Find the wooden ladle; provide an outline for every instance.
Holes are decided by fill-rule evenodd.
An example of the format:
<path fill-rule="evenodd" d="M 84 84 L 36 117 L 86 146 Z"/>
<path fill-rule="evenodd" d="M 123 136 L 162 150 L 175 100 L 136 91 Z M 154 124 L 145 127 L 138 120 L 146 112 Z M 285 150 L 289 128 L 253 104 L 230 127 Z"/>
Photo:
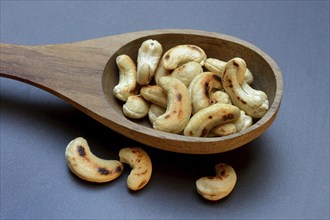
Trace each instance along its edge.
<path fill-rule="evenodd" d="M 1 58 L 0 65 L 0 76 L 19 80 L 36 86 L 57 96 L 96 120 L 115 131 L 138 142 L 157 148 L 169 151 L 196 154 L 209 154 L 225 152 L 241 146 L 251 141 L 263 133 L 275 119 L 281 103 L 283 85 L 281 73 L 277 65 L 269 56 L 253 45 L 237 38 L 217 33 L 196 30 L 176 29 L 167 29 L 136 32 L 110 36 L 101 38 L 77 42 L 61 44 L 28 46 L 19 45 L 1 44 L 0 49 Z M 122 112 L 122 103 L 113 96 L 112 89 L 118 82 L 118 71 L 115 61 L 116 57 L 121 54 L 126 54 L 136 61 L 138 48 L 146 39 L 155 39 L 161 43 L 164 51 L 179 44 L 194 44 L 204 49 L 208 57 L 217 58 L 226 61 L 234 57 L 240 57 L 244 59 L 254 76 L 253 87 L 264 91 L 268 96 L 270 108 L 264 117 L 257 121 L 250 128 L 235 134 L 224 137 L 190 137 L 158 131 L 153 129 L 147 119 L 137 121 L 126 118 Z"/>

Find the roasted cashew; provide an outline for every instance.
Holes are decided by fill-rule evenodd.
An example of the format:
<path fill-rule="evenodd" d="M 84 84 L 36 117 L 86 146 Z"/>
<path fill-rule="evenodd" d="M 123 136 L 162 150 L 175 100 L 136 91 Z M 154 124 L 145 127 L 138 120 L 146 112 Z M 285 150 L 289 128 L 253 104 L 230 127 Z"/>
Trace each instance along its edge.
<path fill-rule="evenodd" d="M 222 89 L 222 87 L 221 78 L 216 74 L 212 72 L 203 72 L 195 77 L 190 84 L 188 89 L 191 97 L 192 107 L 192 113 L 194 114 L 200 110 L 207 107 L 212 104 L 212 99 L 211 101 L 210 96 L 216 91 Z"/>
<path fill-rule="evenodd" d="M 145 41 L 144 41 L 138 51 L 137 64 L 137 82 L 141 85 L 145 85 L 149 84 L 153 77 L 159 62 L 162 55 L 163 50 L 161 45 L 158 41 L 150 39 Z"/>
<path fill-rule="evenodd" d="M 154 104 L 156 104 L 162 107 L 166 108 L 167 106 L 167 95 L 166 93 L 160 86 L 156 85 L 149 85 L 142 87 L 140 91 L 141 95 L 148 101 Z"/>
<path fill-rule="evenodd" d="M 180 80 L 181 81 L 188 87 L 192 80 L 199 74 L 203 72 L 203 68 L 202 67 L 199 63 L 192 61 L 187 63 L 186 63 L 181 66 L 177 68 L 172 71 L 171 76 Z"/>
<path fill-rule="evenodd" d="M 212 133 L 217 135 L 218 136 L 224 136 L 239 132 L 251 126 L 253 122 L 252 117 L 248 115 L 247 116 L 243 110 L 240 110 L 240 116 L 235 122 L 222 125 L 219 126 L 214 128 L 212 131 Z M 213 134 L 212 136 L 214 136 Z"/>
<path fill-rule="evenodd" d="M 187 45 L 179 45 L 172 48 L 165 53 L 162 58 L 164 68 L 168 70 L 173 70 L 185 63 L 192 61 L 194 61 L 198 63 L 202 66 L 204 65 L 204 61 L 206 60 L 206 55 L 203 49 L 195 45 L 185 44 Z"/>
<path fill-rule="evenodd" d="M 124 115 L 130 118 L 134 119 L 138 119 L 142 118 L 148 114 L 150 104 L 140 95 L 131 95 L 133 96 L 129 96 L 126 102 L 123 106 L 123 111 Z"/>
<path fill-rule="evenodd" d="M 172 73 L 171 72 L 170 70 L 166 70 L 163 65 L 163 59 L 161 59 L 157 68 L 154 75 L 154 79 L 156 84 L 159 85 L 159 79 L 164 76 L 168 76 Z"/>
<path fill-rule="evenodd" d="M 184 135 L 188 136 L 203 137 L 208 136 L 209 132 L 215 127 L 223 124 L 235 121 L 239 118 L 240 114 L 240 109 L 235 106 L 228 104 L 216 103 L 199 111 L 193 115 L 186 126 L 184 130 Z"/>
<path fill-rule="evenodd" d="M 78 137 L 69 143 L 66 148 L 65 155 L 67 164 L 69 169 L 76 175 L 82 179 L 88 181 L 101 183 L 110 181 L 120 176 L 123 170 L 124 166 L 120 161 L 116 160 L 105 160 L 97 157 L 91 152 L 88 144 L 86 140 L 82 137 Z"/>
<path fill-rule="evenodd" d="M 235 186 L 237 180 L 237 176 L 235 170 L 230 166 L 226 164 L 222 163 L 215 165 L 216 175 L 217 176 L 211 177 L 203 177 L 197 180 L 196 183 L 197 192 L 204 198 L 208 200 L 215 201 L 219 200 L 225 197 L 231 193 Z"/>
<path fill-rule="evenodd" d="M 113 92 L 115 97 L 123 101 L 126 101 L 129 96 L 134 95 L 137 93 L 138 89 L 137 90 L 136 73 L 136 66 L 134 62 L 129 56 L 125 55 L 120 55 L 116 58 L 116 62 L 119 69 L 119 83 L 114 87 Z"/>
<path fill-rule="evenodd" d="M 239 80 L 242 77 L 246 70 L 246 65 L 244 60 L 240 58 L 235 58 L 227 62 L 224 74 L 222 80 L 223 85 L 225 90 L 229 95 L 234 105 L 238 106 L 239 108 L 243 110 L 249 115 L 254 118 L 260 118 L 265 115 L 268 110 L 268 101 L 267 96 L 264 92 L 251 88 L 244 80 L 240 85 Z"/>
<path fill-rule="evenodd" d="M 159 84 L 164 90 L 167 94 L 167 107 L 166 112 L 162 115 L 154 119 L 153 126 L 156 130 L 158 130 L 173 133 L 180 133 L 184 128 L 188 122 L 191 115 L 191 101 L 189 93 L 187 87 L 179 80 L 175 78 L 169 76 L 165 76 L 159 79 Z"/>
<path fill-rule="evenodd" d="M 166 108 L 164 108 L 156 104 L 151 104 L 149 109 L 148 114 L 149 121 L 150 121 L 152 125 L 153 123 L 155 118 L 156 118 L 161 115 L 162 115 L 166 112 Z"/>
<path fill-rule="evenodd" d="M 120 161 L 123 163 L 129 164 L 132 169 L 127 179 L 127 185 L 129 189 L 134 190 L 138 190 L 144 187 L 149 181 L 151 177 L 152 171 L 152 163 L 147 153 L 141 148 L 135 147 L 131 147 L 133 148 L 122 148 L 119 152 Z"/>
<path fill-rule="evenodd" d="M 232 104 L 229 96 L 227 93 L 219 90 L 215 92 L 210 95 L 210 104 L 221 103 L 228 104 Z"/>
<path fill-rule="evenodd" d="M 207 68 L 206 69 L 217 74 L 221 77 L 223 77 L 223 75 L 225 68 L 226 62 L 218 59 L 213 58 L 209 58 L 205 60 L 205 64 L 203 65 Z M 239 78 L 240 84 L 244 78 L 245 82 L 250 85 L 253 81 L 253 76 L 250 70 L 247 68 L 244 75 L 243 79 L 240 79 Z"/>

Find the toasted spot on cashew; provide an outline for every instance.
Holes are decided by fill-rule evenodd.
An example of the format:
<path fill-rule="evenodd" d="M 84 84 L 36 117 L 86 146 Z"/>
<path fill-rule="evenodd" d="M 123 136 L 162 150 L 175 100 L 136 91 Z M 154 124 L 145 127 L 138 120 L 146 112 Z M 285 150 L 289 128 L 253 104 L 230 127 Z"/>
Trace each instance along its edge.
<path fill-rule="evenodd" d="M 225 197 L 231 193 L 235 186 L 236 185 L 237 177 L 235 170 L 230 166 L 226 164 L 222 163 L 220 163 L 215 166 L 216 174 L 216 176 L 212 177 L 203 177 L 197 180 L 196 183 L 197 192 L 204 198 L 208 200 L 215 201 L 219 200 Z"/>
<path fill-rule="evenodd" d="M 148 101 L 154 104 L 156 104 L 162 107 L 166 108 L 167 106 L 167 95 L 165 91 L 160 86 L 156 85 L 149 85 L 142 87 L 140 90 L 141 95 Z"/>
<path fill-rule="evenodd" d="M 91 152 L 88 144 L 86 140 L 82 137 L 78 137 L 70 142 L 66 147 L 65 156 L 68 167 L 73 173 L 82 179 L 92 182 L 96 182 L 101 183 L 110 181 L 120 176 L 123 170 L 123 165 L 120 161 L 116 160 L 105 160 L 97 157 Z"/>
<path fill-rule="evenodd" d="M 208 71 L 218 74 L 222 79 L 225 68 L 226 62 L 225 61 L 214 58 L 209 58 L 205 60 L 205 64 L 204 65 Z M 240 78 L 239 80 L 240 84 L 243 80 L 247 81 L 245 82 L 250 85 L 253 81 L 253 75 L 249 69 L 247 68 L 243 76 L 243 78 Z"/>
<path fill-rule="evenodd" d="M 203 68 L 202 67 L 199 63 L 192 61 L 187 63 L 186 63 L 181 66 L 177 68 L 172 71 L 171 76 L 178 79 L 186 85 L 186 87 L 188 87 L 192 80 L 199 74 L 203 72 Z"/>
<path fill-rule="evenodd" d="M 142 148 L 136 147 L 128 147 L 126 148 L 122 148 L 119 152 L 120 161 L 123 163 L 129 164 L 132 169 L 127 179 L 127 185 L 129 189 L 134 190 L 138 190 L 144 187 L 149 181 L 151 177 L 152 173 L 152 163 L 149 156 L 148 155 Z"/>
<path fill-rule="evenodd" d="M 180 133 L 184 128 L 188 122 L 191 115 L 191 101 L 189 93 L 187 87 L 179 80 L 168 76 L 164 76 L 159 80 L 159 84 L 167 94 L 167 105 L 166 112 L 162 115 L 154 119 L 153 126 L 156 130 L 158 130 L 173 133 Z"/>
<path fill-rule="evenodd" d="M 136 75 L 136 66 L 133 60 L 128 56 L 124 54 L 120 55 L 116 58 L 116 62 L 119 70 L 119 83 L 114 87 L 113 92 L 115 97 L 123 101 L 126 101 L 129 96 L 137 94 L 138 90 L 137 88 Z"/>
<path fill-rule="evenodd" d="M 219 90 L 223 88 L 222 87 L 221 78 L 216 74 L 212 72 L 203 72 L 195 77 L 190 84 L 188 89 L 191 97 L 192 107 L 192 112 L 193 114 L 204 108 L 205 108 L 212 104 L 213 101 L 210 97 L 214 92 Z"/>
<path fill-rule="evenodd" d="M 254 118 L 260 118 L 268 112 L 269 105 L 268 101 L 267 96 L 264 92 L 259 90 L 255 90 L 248 85 L 243 79 L 241 84 L 239 80 L 246 71 L 246 64 L 244 60 L 240 58 L 234 58 L 227 62 L 225 71 L 224 73 L 222 82 L 225 90 L 229 95 L 234 105 L 238 106 L 239 108 L 243 110 L 249 115 Z"/>
<path fill-rule="evenodd" d="M 187 62 L 194 61 L 198 63 L 203 66 L 206 59 L 207 58 L 205 53 L 203 49 L 195 45 L 186 44 L 184 45 L 179 45 L 172 48 L 165 53 L 162 58 L 164 68 L 168 70 L 172 70 Z"/>
<path fill-rule="evenodd" d="M 235 106 L 228 104 L 216 103 L 199 111 L 193 115 L 186 126 L 184 130 L 184 135 L 188 136 L 203 137 L 208 136 L 209 132 L 215 127 L 227 123 L 232 122 L 237 120 L 240 115 L 240 109 Z"/>
<path fill-rule="evenodd" d="M 158 41 L 150 39 L 145 41 L 144 41 L 138 51 L 137 64 L 137 82 L 141 85 L 145 85 L 149 84 L 153 77 L 156 69 L 161 58 L 163 50 L 161 45 Z"/>
<path fill-rule="evenodd" d="M 145 117 L 148 113 L 150 104 L 140 95 L 131 95 L 133 96 L 129 96 L 126 102 L 123 106 L 123 111 L 124 115 L 130 118 L 135 119 L 139 119 Z"/>
<path fill-rule="evenodd" d="M 166 112 L 166 108 L 160 106 L 156 104 L 151 104 L 149 109 L 148 114 L 149 121 L 150 121 L 152 125 L 153 123 L 155 118 L 156 118 L 161 115 L 162 115 Z"/>

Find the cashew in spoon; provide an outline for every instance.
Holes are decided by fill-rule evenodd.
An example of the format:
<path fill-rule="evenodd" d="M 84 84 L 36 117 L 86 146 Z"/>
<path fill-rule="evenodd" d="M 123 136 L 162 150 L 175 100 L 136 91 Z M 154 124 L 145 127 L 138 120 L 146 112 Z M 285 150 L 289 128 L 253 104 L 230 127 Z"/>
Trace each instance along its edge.
<path fill-rule="evenodd" d="M 162 55 L 163 50 L 161 45 L 158 41 L 150 39 L 145 41 L 144 41 L 138 51 L 137 64 L 137 82 L 141 85 L 145 85 L 149 84 L 153 77 L 159 62 Z"/>
<path fill-rule="evenodd" d="M 234 105 L 238 106 L 239 108 L 243 110 L 249 115 L 254 118 L 260 118 L 265 115 L 268 110 L 268 101 L 267 96 L 263 91 L 255 90 L 248 85 L 244 80 L 240 85 L 239 80 L 242 77 L 246 70 L 246 65 L 244 60 L 240 58 L 235 58 L 227 62 L 222 81 L 225 90 L 229 95 Z"/>
<path fill-rule="evenodd" d="M 212 72 L 204 72 L 196 76 L 190 84 L 188 89 L 191 97 L 192 107 L 192 113 L 194 114 L 200 110 L 207 107 L 211 104 L 212 104 L 212 99 L 211 101 L 210 96 L 216 91 L 222 89 L 222 87 L 221 78 L 216 74 Z"/>
<path fill-rule="evenodd" d="M 162 58 L 164 68 L 168 70 L 172 70 L 175 69 L 185 63 L 192 61 L 199 63 L 202 67 L 207 57 L 203 49 L 195 45 L 185 44 L 187 45 L 179 45 L 172 48 L 165 53 Z"/>
<path fill-rule="evenodd" d="M 160 86 L 156 85 L 149 85 L 142 87 L 140 91 L 141 95 L 148 101 L 154 104 L 156 104 L 162 107 L 166 108 L 167 106 L 167 95 L 166 93 Z"/>
<path fill-rule="evenodd" d="M 137 90 L 136 73 L 136 66 L 134 62 L 129 56 L 125 55 L 121 55 L 116 58 L 116 62 L 119 69 L 119 83 L 114 87 L 113 92 L 115 97 L 123 101 L 126 101 L 129 96 L 134 95 L 137 93 L 138 89 Z"/>
<path fill-rule="evenodd" d="M 215 127 L 223 124 L 228 123 L 235 121 L 239 118 L 240 114 L 240 109 L 235 106 L 228 104 L 216 103 L 199 111 L 193 115 L 186 126 L 184 130 L 184 135 L 188 136 L 203 137 L 208 136 L 209 132 Z"/>
<path fill-rule="evenodd" d="M 230 166 L 226 164 L 222 163 L 215 165 L 216 175 L 217 176 L 211 177 L 203 177 L 197 180 L 196 183 L 197 192 L 204 198 L 208 200 L 215 201 L 219 200 L 225 197 L 231 193 L 235 186 L 237 180 L 237 176 L 235 170 Z"/>
<path fill-rule="evenodd" d="M 154 119 L 153 126 L 156 130 L 158 130 L 173 133 L 180 133 L 185 127 L 188 122 L 191 115 L 191 101 L 189 93 L 187 87 L 179 80 L 169 76 L 165 76 L 159 79 L 159 84 L 164 90 L 167 94 L 167 107 L 166 112 L 162 115 Z"/>
<path fill-rule="evenodd" d="M 150 121 L 152 125 L 153 123 L 155 118 L 156 118 L 161 115 L 162 115 L 166 112 L 166 108 L 164 108 L 156 104 L 151 104 L 149 109 L 148 114 L 149 121 Z"/>
<path fill-rule="evenodd" d="M 134 119 L 138 119 L 142 118 L 148 114 L 150 104 L 140 95 L 131 95 L 133 96 L 129 96 L 126 102 L 123 106 L 123 111 L 124 115 L 130 118 Z"/>
<path fill-rule="evenodd" d="M 177 68 L 172 71 L 171 76 L 180 80 L 181 81 L 188 87 L 192 80 L 199 74 L 203 72 L 203 68 L 202 67 L 199 63 L 192 61 L 187 63 L 186 63 L 181 66 Z"/>
<path fill-rule="evenodd" d="M 127 179 L 127 185 L 129 189 L 134 190 L 138 190 L 144 187 L 149 181 L 151 177 L 152 171 L 152 163 L 149 156 L 148 155 L 142 148 L 135 147 L 129 148 L 122 148 L 119 152 L 120 161 L 123 163 L 129 164 L 132 169 Z"/>
<path fill-rule="evenodd" d="M 120 176 L 123 170 L 124 166 L 120 161 L 116 160 L 105 160 L 97 157 L 91 152 L 88 144 L 86 140 L 82 137 L 78 137 L 69 143 L 66 148 L 65 155 L 67 164 L 70 170 L 76 175 L 82 179 L 92 182 L 96 182 L 101 183 L 110 181 Z"/>
<path fill-rule="evenodd" d="M 203 65 L 207 68 L 206 69 L 217 74 L 221 77 L 223 77 L 223 75 L 225 68 L 226 62 L 215 58 L 209 58 L 205 60 L 205 64 Z M 250 70 L 247 68 L 243 77 L 246 82 L 246 83 L 250 85 L 253 81 L 253 76 Z M 244 79 L 239 79 L 240 83 Z"/>

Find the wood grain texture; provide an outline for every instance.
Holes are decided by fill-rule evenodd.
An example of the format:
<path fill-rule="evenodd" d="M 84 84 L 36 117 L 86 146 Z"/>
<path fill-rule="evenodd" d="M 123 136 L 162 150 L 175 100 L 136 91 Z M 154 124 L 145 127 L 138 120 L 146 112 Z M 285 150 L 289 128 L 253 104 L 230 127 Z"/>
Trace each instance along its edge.
<path fill-rule="evenodd" d="M 0 76 L 19 80 L 31 84 L 58 96 L 86 114 L 117 132 L 127 137 L 152 147 L 175 152 L 197 154 L 209 154 L 225 152 L 241 146 L 251 141 L 263 133 L 272 123 L 276 117 L 280 106 L 283 92 L 283 85 L 281 73 L 276 63 L 266 54 L 258 48 L 245 41 L 226 35 L 204 31 L 180 29 L 165 29 L 129 33 L 84 41 L 54 45 L 41 45 L 31 46 L 0 44 Z M 253 87 L 262 90 L 268 95 L 270 108 L 266 115 L 249 128 L 236 134 L 225 137 L 207 138 L 199 138 L 167 133 L 152 129 L 148 121 L 136 121 L 128 119 L 122 114 L 122 103 L 113 96 L 112 89 L 118 82 L 118 70 L 114 59 L 121 54 L 127 54 L 135 61 L 137 57 L 137 52 L 142 42 L 147 39 L 156 39 L 162 44 L 164 51 L 178 44 L 195 44 L 203 48 L 209 57 L 228 60 L 234 57 L 239 57 L 243 58 L 254 75 Z"/>

